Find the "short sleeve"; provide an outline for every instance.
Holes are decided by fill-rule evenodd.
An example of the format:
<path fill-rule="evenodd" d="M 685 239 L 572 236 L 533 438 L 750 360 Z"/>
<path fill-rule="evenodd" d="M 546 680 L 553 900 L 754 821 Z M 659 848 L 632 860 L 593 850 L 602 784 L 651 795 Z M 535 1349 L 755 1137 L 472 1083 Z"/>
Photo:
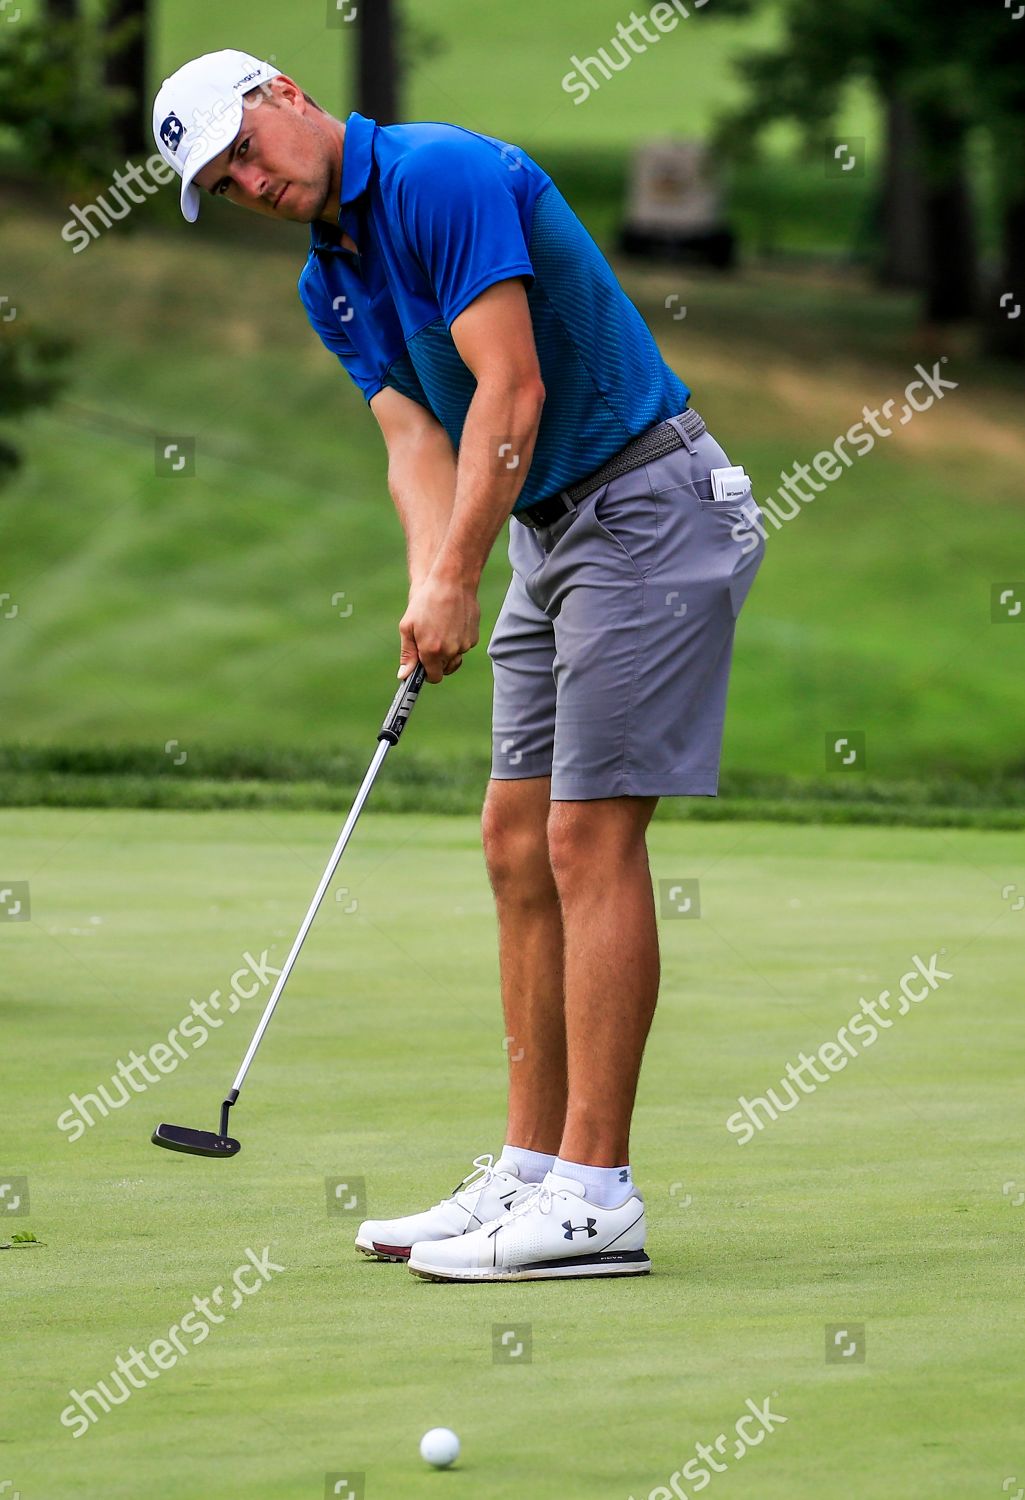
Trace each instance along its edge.
<path fill-rule="evenodd" d="M 352 380 L 361 391 L 368 403 L 381 389 L 384 383 L 381 372 L 359 353 L 340 321 L 326 319 L 318 309 L 305 276 L 299 282 L 299 293 L 311 325 L 327 348 L 336 355 Z"/>
<path fill-rule="evenodd" d="M 508 160 L 488 142 L 469 133 L 458 132 L 450 139 L 432 141 L 408 153 L 397 172 L 396 191 L 402 228 L 411 251 L 420 264 L 448 327 L 483 290 L 496 282 L 520 276 L 533 280 L 533 268 L 524 236 L 513 179 L 522 166 L 511 153 Z"/>

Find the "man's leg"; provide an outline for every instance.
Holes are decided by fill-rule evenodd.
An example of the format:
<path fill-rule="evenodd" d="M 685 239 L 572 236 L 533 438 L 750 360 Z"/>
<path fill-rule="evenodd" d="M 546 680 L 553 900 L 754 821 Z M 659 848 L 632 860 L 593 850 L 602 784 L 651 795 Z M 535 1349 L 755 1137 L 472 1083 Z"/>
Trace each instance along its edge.
<path fill-rule="evenodd" d="M 543 807 L 551 788 L 539 779 L 491 785 L 485 827 L 502 931 L 502 977 L 509 1033 L 523 1032 L 524 1058 L 511 1064 L 510 1145 L 521 1137 L 558 1156 L 542 1186 L 475 1232 L 411 1247 L 409 1269 L 428 1280 L 454 1281 L 645 1275 L 650 1272 L 643 1201 L 623 1168 L 629 1166 L 629 1129 L 640 1062 L 659 983 L 658 949 L 644 832 L 658 799 L 618 797 L 596 801 L 562 801 Z M 568 1033 L 568 1111 L 560 1138 L 566 1082 L 563 1034 Z M 544 836 L 542 858 L 537 833 L 539 818 Z"/>
<path fill-rule="evenodd" d="M 565 1019 L 568 1044 L 568 1108 L 559 1153 L 561 1160 L 607 1168 L 628 1165 L 630 1125 L 642 1055 L 656 1003 L 660 973 L 657 931 L 645 833 L 658 799 L 654 797 L 619 797 L 607 799 L 552 802 L 548 827 L 550 856 L 561 905 L 564 934 Z"/>
<path fill-rule="evenodd" d="M 483 844 L 498 913 L 501 984 L 509 1063 L 509 1113 L 506 1140 L 509 1145 L 554 1156 L 560 1147 L 566 1111 L 566 1036 L 563 997 L 563 932 L 561 907 L 549 855 L 547 825 L 550 807 L 550 777 L 490 781 L 482 815 Z"/>

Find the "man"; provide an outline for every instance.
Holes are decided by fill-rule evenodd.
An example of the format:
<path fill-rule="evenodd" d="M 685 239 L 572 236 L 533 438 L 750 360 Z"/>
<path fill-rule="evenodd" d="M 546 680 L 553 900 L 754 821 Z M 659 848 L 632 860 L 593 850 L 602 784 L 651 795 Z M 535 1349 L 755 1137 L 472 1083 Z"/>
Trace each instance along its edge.
<path fill-rule="evenodd" d="M 645 831 L 661 795 L 715 795 L 735 620 L 763 555 L 750 483 L 709 434 L 602 255 L 544 170 L 514 146 L 446 123 L 381 126 L 353 111 L 343 123 L 326 113 L 291 79 L 244 53 L 219 52 L 189 63 L 163 84 L 154 106 L 154 133 L 164 157 L 180 173 L 182 213 L 195 221 L 203 191 L 265 215 L 313 226 L 299 292 L 313 327 L 362 391 L 387 443 L 389 487 L 406 534 L 410 591 L 401 629 L 400 678 L 420 659 L 432 684 L 456 671 L 479 637 L 478 580 L 506 519 L 513 576 L 488 649 L 494 668 L 493 765 L 481 826 L 498 915 L 501 977 L 510 1078 L 507 1141 L 497 1162 L 484 1156 L 451 1197 L 419 1214 L 361 1225 L 356 1247 L 438 1281 L 646 1274 L 644 1203 L 631 1178 L 629 1132 L 640 1063 L 658 992 L 659 954 Z"/>

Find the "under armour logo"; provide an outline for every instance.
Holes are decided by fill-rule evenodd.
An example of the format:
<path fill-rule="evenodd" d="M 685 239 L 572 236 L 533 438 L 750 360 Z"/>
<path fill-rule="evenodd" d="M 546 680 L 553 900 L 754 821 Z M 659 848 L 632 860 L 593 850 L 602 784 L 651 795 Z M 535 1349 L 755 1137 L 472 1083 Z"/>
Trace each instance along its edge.
<path fill-rule="evenodd" d="M 182 121 L 173 112 L 164 121 L 160 128 L 160 138 L 172 153 L 176 152 L 186 131 Z"/>
<path fill-rule="evenodd" d="M 562 1226 L 565 1231 L 564 1237 L 568 1240 L 572 1240 L 574 1235 L 578 1232 L 586 1232 L 589 1237 L 595 1237 L 597 1233 L 596 1227 L 596 1220 L 593 1218 L 588 1218 L 585 1225 L 577 1226 L 573 1226 L 569 1220 L 563 1222 Z"/>

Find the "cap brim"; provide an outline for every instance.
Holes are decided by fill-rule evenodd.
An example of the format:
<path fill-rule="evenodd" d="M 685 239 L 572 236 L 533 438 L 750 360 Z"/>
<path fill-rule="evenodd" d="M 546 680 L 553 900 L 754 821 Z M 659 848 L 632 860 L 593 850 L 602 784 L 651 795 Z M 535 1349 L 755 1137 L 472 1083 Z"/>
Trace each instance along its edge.
<path fill-rule="evenodd" d="M 193 223 L 198 219 L 201 201 L 201 191 L 194 183 L 195 176 L 208 164 L 232 144 L 239 134 L 243 118 L 243 101 L 239 98 L 225 109 L 211 129 L 197 139 L 191 150 L 182 176 L 180 202 L 182 214 L 188 222 Z"/>
<path fill-rule="evenodd" d="M 201 201 L 201 191 L 191 182 L 187 183 L 183 180 L 180 199 L 181 212 L 186 220 L 190 223 L 195 223 L 199 216 Z"/>

